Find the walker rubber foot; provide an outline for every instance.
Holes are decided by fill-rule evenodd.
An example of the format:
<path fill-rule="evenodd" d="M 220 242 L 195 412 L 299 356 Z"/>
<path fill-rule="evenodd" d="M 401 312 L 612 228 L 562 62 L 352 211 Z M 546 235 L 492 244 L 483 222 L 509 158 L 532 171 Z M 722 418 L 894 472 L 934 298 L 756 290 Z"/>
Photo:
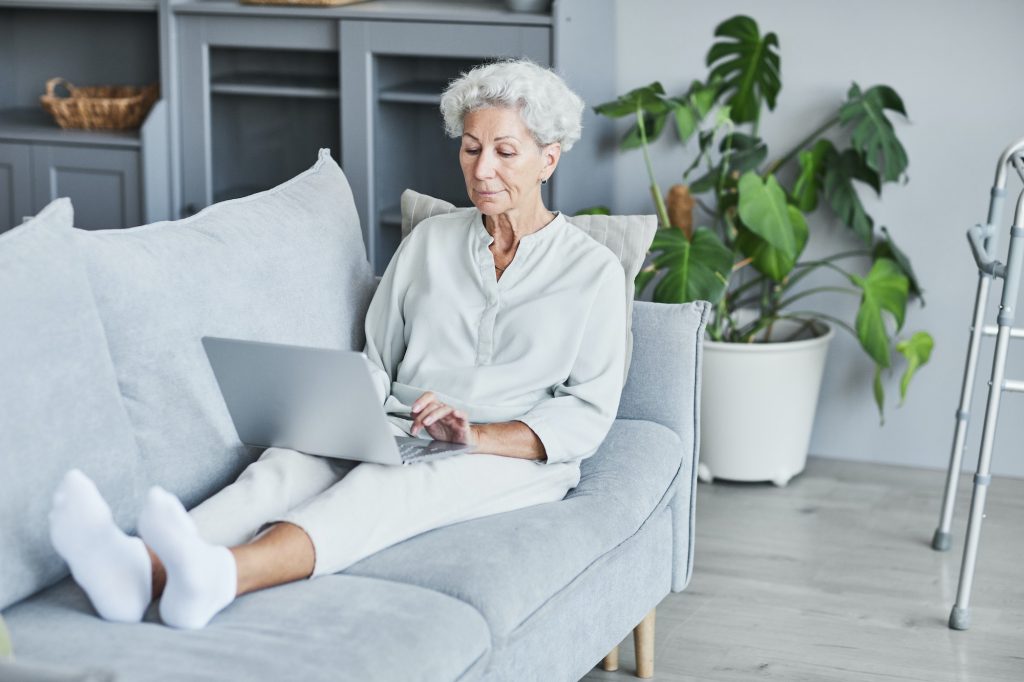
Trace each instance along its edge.
<path fill-rule="evenodd" d="M 953 607 L 949 620 L 949 628 L 956 630 L 968 630 L 970 623 L 970 616 L 969 609 L 965 608 Z"/>
<path fill-rule="evenodd" d="M 946 551 L 950 549 L 951 545 L 950 533 L 937 529 L 934 534 L 931 545 L 934 550 L 939 551 Z"/>

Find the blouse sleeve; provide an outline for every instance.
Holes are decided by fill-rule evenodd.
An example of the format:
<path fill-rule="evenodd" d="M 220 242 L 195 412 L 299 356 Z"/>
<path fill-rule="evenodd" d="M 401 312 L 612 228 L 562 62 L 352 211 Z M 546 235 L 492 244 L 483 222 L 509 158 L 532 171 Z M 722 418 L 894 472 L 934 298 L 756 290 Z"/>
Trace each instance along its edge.
<path fill-rule="evenodd" d="M 365 318 L 365 333 L 366 341 L 364 352 L 381 405 L 391 393 L 392 382 L 396 379 L 398 367 L 406 352 L 403 306 L 412 276 L 409 259 L 401 258 L 412 238 L 411 234 L 401 242 L 384 273 L 368 308 Z"/>
<path fill-rule="evenodd" d="M 519 419 L 535 432 L 544 445 L 548 463 L 582 459 L 594 454 L 606 436 L 616 416 L 622 389 L 625 358 L 625 293 L 623 283 L 624 275 L 618 263 L 604 270 L 599 287 L 592 301 L 580 347 L 567 380 L 554 388 L 552 397 L 535 406 Z"/>

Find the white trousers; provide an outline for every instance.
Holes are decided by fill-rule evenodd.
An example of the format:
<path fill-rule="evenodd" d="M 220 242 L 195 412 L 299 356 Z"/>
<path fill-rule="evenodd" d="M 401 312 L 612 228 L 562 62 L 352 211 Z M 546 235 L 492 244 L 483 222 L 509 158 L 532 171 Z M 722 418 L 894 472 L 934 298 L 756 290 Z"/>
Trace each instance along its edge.
<path fill-rule="evenodd" d="M 544 464 L 533 461 L 486 454 L 462 454 L 433 462 L 399 466 L 351 462 L 308 455 L 289 449 L 269 448 L 230 485 L 190 511 L 204 540 L 216 545 L 235 546 L 247 542 L 267 524 L 282 521 L 301 527 L 310 537 L 315 550 L 314 576 L 336 573 L 366 557 L 403 540 L 441 526 L 560 499 L 580 481 L 579 462 Z"/>

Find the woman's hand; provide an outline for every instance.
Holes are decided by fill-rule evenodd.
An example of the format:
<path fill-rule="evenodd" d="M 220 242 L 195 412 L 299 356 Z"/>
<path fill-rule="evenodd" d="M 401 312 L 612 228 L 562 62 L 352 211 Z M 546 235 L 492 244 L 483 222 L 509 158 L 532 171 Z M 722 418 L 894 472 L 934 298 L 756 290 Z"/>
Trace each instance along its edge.
<path fill-rule="evenodd" d="M 433 393 L 428 391 L 419 397 L 413 404 L 411 408 L 413 420 L 411 435 L 419 437 L 419 431 L 424 427 L 432 439 L 456 443 L 475 444 L 474 435 L 468 418 L 465 413 L 439 401 Z"/>

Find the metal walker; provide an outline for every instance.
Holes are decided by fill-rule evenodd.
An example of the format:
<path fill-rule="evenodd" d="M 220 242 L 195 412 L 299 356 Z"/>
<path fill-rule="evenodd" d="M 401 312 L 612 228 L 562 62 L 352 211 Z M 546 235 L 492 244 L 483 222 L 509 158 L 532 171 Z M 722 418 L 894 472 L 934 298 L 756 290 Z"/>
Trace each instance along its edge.
<path fill-rule="evenodd" d="M 1024 338 L 1024 329 L 1013 328 L 1014 315 L 1024 260 L 1024 190 L 1018 197 L 1013 223 L 1010 230 L 1010 244 L 1006 264 L 997 261 L 993 255 L 998 247 L 998 225 L 1001 219 L 1009 166 L 1013 167 L 1024 183 L 1024 138 L 1009 147 L 1000 156 L 992 189 L 986 224 L 971 227 L 966 234 L 979 271 L 979 276 L 963 382 L 939 525 L 934 534 L 932 547 L 940 552 L 950 548 L 950 532 L 972 397 L 981 337 L 996 336 L 996 343 L 977 470 L 974 479 L 973 493 L 957 596 L 949 618 L 949 628 L 966 630 L 970 623 L 969 602 L 987 491 L 991 481 L 990 464 L 1002 392 L 1024 392 L 1024 381 L 1006 379 L 1004 375 L 1008 345 L 1011 338 Z M 996 326 L 983 324 L 992 278 L 1002 278 L 1004 282 Z"/>

